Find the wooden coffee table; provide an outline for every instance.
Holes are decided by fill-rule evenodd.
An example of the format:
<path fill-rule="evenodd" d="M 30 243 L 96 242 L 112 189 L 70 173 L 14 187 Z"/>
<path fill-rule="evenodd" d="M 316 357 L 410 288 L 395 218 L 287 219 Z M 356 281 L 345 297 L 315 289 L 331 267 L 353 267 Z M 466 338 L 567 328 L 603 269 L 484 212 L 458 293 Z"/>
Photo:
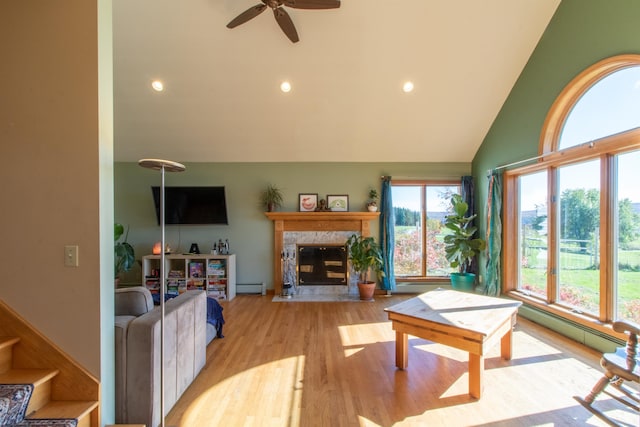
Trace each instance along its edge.
<path fill-rule="evenodd" d="M 401 369 L 406 369 L 408 365 L 408 335 L 414 336 L 463 350 L 469 352 L 469 393 L 472 397 L 481 398 L 482 392 L 482 379 L 484 368 L 484 356 L 500 339 L 501 347 L 501 357 L 510 361 L 512 352 L 512 329 L 516 322 L 516 313 L 522 302 L 450 290 L 435 290 L 420 295 L 385 309 L 396 333 L 396 366 Z"/>

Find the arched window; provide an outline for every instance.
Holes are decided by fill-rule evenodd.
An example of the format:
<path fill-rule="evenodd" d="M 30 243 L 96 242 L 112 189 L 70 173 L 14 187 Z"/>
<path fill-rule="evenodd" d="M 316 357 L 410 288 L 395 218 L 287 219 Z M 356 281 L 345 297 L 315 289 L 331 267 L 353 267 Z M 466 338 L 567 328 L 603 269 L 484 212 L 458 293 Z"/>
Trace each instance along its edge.
<path fill-rule="evenodd" d="M 504 219 L 504 249 L 505 269 L 503 290 L 538 307 L 607 332 L 606 324 L 619 318 L 640 322 L 640 301 L 636 287 L 640 280 L 640 140 L 640 55 L 621 55 L 600 61 L 582 72 L 567 85 L 551 107 L 542 129 L 539 152 L 542 157 L 538 163 L 505 172 L 505 211 L 518 213 Z"/>

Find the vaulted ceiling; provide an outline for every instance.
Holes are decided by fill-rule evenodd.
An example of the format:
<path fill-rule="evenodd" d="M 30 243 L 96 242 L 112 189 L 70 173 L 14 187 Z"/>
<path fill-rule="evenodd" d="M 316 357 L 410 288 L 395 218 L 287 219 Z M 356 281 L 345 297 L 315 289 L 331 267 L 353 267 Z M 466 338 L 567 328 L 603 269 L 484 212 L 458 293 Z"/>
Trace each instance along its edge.
<path fill-rule="evenodd" d="M 301 41 L 294 44 L 283 34 L 270 10 L 231 30 L 225 24 L 261 0 L 113 0 L 114 65 L 115 155 L 116 161 L 134 161 L 146 157 L 162 157 L 184 162 L 470 162 L 553 15 L 561 0 L 342 0 L 340 8 L 327 10 L 286 9 L 297 29 Z M 149 86 L 154 78 L 163 81 L 166 90 L 157 93 Z M 279 86 L 285 80 L 290 82 L 293 90 L 284 94 Z M 414 82 L 414 92 L 402 92 L 404 81 Z"/>

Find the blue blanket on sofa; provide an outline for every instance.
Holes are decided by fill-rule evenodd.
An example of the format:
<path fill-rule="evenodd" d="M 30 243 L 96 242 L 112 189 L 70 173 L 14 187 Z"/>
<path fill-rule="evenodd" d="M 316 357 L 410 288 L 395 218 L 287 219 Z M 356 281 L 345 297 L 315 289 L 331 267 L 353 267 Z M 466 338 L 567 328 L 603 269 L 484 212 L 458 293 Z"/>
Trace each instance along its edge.
<path fill-rule="evenodd" d="M 223 308 L 216 299 L 207 297 L 207 323 L 211 324 L 215 327 L 217 332 L 216 335 L 217 338 L 223 338 L 222 329 L 225 322 L 222 312 Z M 155 305 L 160 305 L 160 298 L 159 294 L 151 294 Z M 173 294 L 165 294 L 165 301 L 178 296 Z"/>
<path fill-rule="evenodd" d="M 217 338 L 223 338 L 222 329 L 225 322 L 222 314 L 223 308 L 216 299 L 208 297 L 207 300 L 207 322 L 211 324 L 216 327 L 217 333 Z"/>

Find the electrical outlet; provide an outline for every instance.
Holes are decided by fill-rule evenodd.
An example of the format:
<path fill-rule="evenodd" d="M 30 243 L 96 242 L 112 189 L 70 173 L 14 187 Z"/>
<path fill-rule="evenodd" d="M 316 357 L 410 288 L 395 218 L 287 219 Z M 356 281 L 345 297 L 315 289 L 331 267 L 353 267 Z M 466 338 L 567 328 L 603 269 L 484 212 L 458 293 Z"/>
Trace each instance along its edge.
<path fill-rule="evenodd" d="M 66 245 L 64 248 L 65 266 L 72 267 L 78 267 L 79 265 L 78 252 L 79 250 L 77 245 Z"/>

